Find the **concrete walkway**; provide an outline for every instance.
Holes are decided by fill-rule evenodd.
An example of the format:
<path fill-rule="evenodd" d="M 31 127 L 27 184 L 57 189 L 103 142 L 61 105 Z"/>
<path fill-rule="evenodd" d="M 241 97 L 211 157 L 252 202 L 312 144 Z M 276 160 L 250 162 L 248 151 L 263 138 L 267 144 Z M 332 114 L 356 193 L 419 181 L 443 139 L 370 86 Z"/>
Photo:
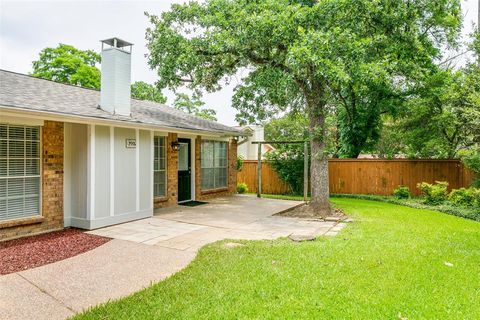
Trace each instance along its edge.
<path fill-rule="evenodd" d="M 195 207 L 185 207 L 181 206 L 157 211 L 154 217 L 91 231 L 91 233 L 113 238 L 113 240 L 93 250 L 68 259 L 36 268 L 0 277 L 0 319 L 63 319 L 89 307 L 128 295 L 163 279 L 185 267 L 195 256 L 197 250 L 205 244 L 224 239 L 271 239 L 292 235 L 335 235 L 344 225 L 333 222 L 324 222 L 282 217 L 271 215 L 294 206 L 299 202 L 281 200 L 259 199 L 249 196 L 237 196 L 217 199 L 207 204 Z"/>

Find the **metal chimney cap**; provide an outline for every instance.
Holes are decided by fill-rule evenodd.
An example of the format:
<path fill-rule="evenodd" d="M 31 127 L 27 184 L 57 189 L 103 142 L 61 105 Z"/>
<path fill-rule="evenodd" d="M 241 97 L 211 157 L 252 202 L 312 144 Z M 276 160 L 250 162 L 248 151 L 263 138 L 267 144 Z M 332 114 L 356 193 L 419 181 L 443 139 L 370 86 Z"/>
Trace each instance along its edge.
<path fill-rule="evenodd" d="M 120 48 L 126 47 L 129 46 L 133 46 L 133 43 L 128 42 L 123 40 L 116 37 L 115 37 L 99 41 L 103 43 L 103 44 L 107 44 L 113 47 Z"/>

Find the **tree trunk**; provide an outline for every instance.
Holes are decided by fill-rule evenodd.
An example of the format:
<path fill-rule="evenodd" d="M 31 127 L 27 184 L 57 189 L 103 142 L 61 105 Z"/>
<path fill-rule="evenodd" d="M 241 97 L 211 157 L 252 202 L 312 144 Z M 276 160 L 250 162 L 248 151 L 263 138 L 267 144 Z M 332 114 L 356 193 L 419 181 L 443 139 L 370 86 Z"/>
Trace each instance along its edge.
<path fill-rule="evenodd" d="M 318 106 L 309 107 L 309 125 L 311 144 L 311 174 L 310 178 L 311 182 L 311 200 L 309 205 L 314 215 L 324 217 L 330 215 L 331 211 L 329 196 L 328 160 L 328 157 L 325 151 L 326 142 L 325 114 L 323 106 Z"/>

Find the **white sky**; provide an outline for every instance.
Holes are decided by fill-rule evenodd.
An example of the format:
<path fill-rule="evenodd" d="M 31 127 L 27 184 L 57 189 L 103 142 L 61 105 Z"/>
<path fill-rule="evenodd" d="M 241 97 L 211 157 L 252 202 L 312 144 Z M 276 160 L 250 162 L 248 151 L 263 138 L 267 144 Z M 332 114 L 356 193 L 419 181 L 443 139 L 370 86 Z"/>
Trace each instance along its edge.
<path fill-rule="evenodd" d="M 169 9 L 172 3 L 185 2 L 180 0 L 134 1 L 10 1 L 0 0 L 0 68 L 21 73 L 29 73 L 31 69 L 31 62 L 37 58 L 40 51 L 46 47 L 54 47 L 61 43 L 69 44 L 84 50 L 89 49 L 100 51 L 100 45 L 99 40 L 115 36 L 135 44 L 133 48 L 132 63 L 132 82 L 141 80 L 153 84 L 157 79 L 156 73 L 149 69 L 145 55 L 147 51 L 144 36 L 149 23 L 144 15 L 145 10 L 154 15 Z M 231 98 L 235 82 L 220 91 L 212 94 L 206 94 L 203 99 L 208 107 L 216 110 L 219 122 L 229 125 L 236 124 L 234 119 L 236 110 L 231 107 Z M 463 0 L 462 5 L 465 18 L 464 29 L 464 35 L 472 31 L 472 24 L 477 21 L 478 0 Z M 173 102 L 173 94 L 166 92 L 169 104 Z"/>

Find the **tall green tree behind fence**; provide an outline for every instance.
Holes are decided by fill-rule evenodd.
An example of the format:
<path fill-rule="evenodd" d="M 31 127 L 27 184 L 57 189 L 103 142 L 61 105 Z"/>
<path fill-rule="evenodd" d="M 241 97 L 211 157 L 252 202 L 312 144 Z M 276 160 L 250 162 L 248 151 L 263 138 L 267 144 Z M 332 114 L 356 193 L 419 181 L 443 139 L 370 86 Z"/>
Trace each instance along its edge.
<path fill-rule="evenodd" d="M 331 193 L 358 194 L 392 195 L 394 189 L 401 185 L 408 186 L 413 195 L 420 195 L 420 190 L 416 188 L 417 183 L 424 182 L 447 181 L 450 189 L 457 189 L 463 187 L 467 187 L 472 183 L 474 176 L 473 172 L 465 168 L 459 160 L 414 160 L 400 159 L 390 160 L 368 159 L 329 159 L 329 187 Z M 262 192 L 269 194 L 291 194 L 293 190 L 273 169 L 268 161 L 262 161 Z M 244 161 L 243 169 L 237 174 L 237 181 L 247 183 L 250 192 L 256 192 L 256 183 L 257 161 Z"/>

